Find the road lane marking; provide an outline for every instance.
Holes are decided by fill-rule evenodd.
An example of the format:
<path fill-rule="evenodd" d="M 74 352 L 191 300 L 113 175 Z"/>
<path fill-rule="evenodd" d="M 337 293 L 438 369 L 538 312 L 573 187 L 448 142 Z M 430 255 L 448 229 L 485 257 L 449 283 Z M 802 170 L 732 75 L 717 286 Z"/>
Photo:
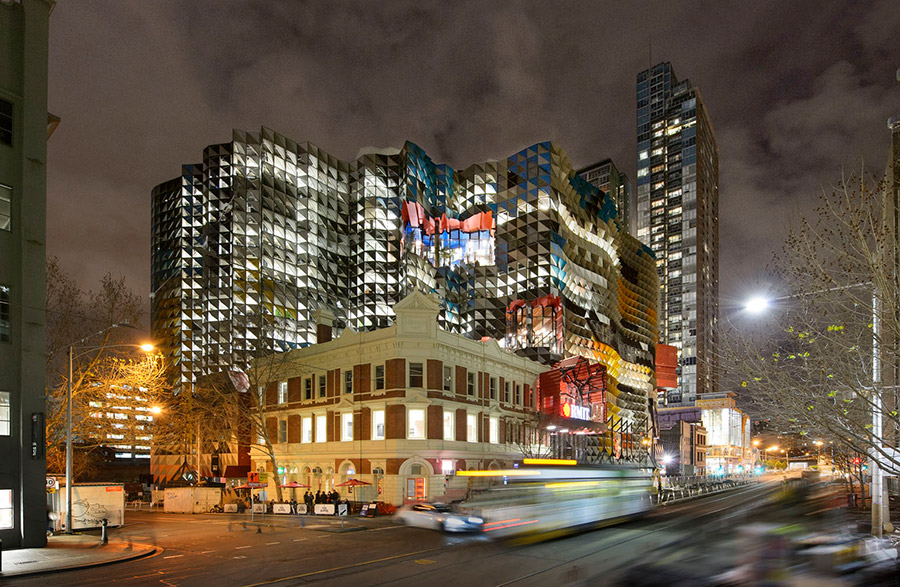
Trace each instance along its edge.
<path fill-rule="evenodd" d="M 303 538 L 297 538 L 292 540 L 295 542 L 305 541 L 307 539 Z"/>
<path fill-rule="evenodd" d="M 271 542 L 265 544 L 267 545 L 275 545 L 280 544 L 280 541 L 274 541 L 276 542 Z"/>
<path fill-rule="evenodd" d="M 234 548 L 236 549 L 244 549 L 251 548 L 251 545 L 243 545 L 245 546 L 240 546 Z"/>
<path fill-rule="evenodd" d="M 378 528 L 373 528 L 372 531 L 388 530 L 399 529 L 404 527 L 402 526 L 397 525 L 399 526 L 389 526 Z"/>
<path fill-rule="evenodd" d="M 430 559 L 415 559 L 414 563 L 422 565 L 428 565 L 436 563 L 437 561 Z"/>
<path fill-rule="evenodd" d="M 233 559 L 246 559 L 247 557 L 248 556 L 240 555 L 238 556 L 233 556 Z"/>
<path fill-rule="evenodd" d="M 205 554 L 217 552 L 213 550 L 209 550 L 207 551 L 203 551 L 198 554 Z"/>
<path fill-rule="evenodd" d="M 165 556 L 162 558 L 166 559 L 169 559 L 182 557 L 185 555 L 181 554 L 177 554 L 179 555 L 173 555 Z"/>
<path fill-rule="evenodd" d="M 411 552 L 353 564 L 343 566 L 290 576 L 252 584 L 243 587 L 260 587 L 266 585 L 270 585 L 290 580 L 318 575 L 331 572 L 369 565 L 387 561 L 441 550 L 441 548 L 434 548 L 424 550 Z"/>

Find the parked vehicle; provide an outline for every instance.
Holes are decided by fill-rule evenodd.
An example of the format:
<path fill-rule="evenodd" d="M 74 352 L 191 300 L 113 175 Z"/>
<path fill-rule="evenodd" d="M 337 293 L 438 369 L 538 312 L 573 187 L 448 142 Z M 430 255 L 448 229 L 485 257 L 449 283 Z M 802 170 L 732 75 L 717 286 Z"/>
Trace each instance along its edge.
<path fill-rule="evenodd" d="M 480 532 L 483 525 L 483 519 L 442 503 L 415 503 L 405 505 L 397 510 L 394 515 L 397 522 L 411 526 L 415 526 L 440 530 L 447 532 Z"/>

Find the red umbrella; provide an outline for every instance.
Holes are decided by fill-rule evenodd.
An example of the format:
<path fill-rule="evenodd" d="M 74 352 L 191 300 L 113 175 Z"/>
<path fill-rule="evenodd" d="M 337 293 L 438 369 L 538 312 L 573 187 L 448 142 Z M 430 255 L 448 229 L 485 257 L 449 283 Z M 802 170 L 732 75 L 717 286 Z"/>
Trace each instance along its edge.
<path fill-rule="evenodd" d="M 252 488 L 247 484 L 243 484 L 245 485 L 241 485 L 232 487 L 232 489 L 248 489 Z"/>
<path fill-rule="evenodd" d="M 338 487 L 350 486 L 348 487 L 358 486 L 371 485 L 371 483 L 355 479 L 349 479 L 348 481 L 335 485 Z"/>
<path fill-rule="evenodd" d="M 285 484 L 279 486 L 282 488 L 308 488 L 311 486 L 292 481 Z"/>

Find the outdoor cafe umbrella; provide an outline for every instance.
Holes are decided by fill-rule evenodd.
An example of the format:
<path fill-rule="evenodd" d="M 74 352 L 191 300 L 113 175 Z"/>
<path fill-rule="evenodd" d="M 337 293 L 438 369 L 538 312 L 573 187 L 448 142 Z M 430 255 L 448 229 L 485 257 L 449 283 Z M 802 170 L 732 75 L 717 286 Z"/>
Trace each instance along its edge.
<path fill-rule="evenodd" d="M 371 485 L 371 483 L 352 478 L 344 482 L 336 485 L 336 487 L 350 487 L 349 491 L 352 492 L 353 490 L 352 488 L 356 486 L 364 486 Z"/>
<path fill-rule="evenodd" d="M 304 484 L 298 483 L 294 481 L 290 481 L 290 482 L 280 485 L 281 488 L 308 488 L 311 486 Z"/>

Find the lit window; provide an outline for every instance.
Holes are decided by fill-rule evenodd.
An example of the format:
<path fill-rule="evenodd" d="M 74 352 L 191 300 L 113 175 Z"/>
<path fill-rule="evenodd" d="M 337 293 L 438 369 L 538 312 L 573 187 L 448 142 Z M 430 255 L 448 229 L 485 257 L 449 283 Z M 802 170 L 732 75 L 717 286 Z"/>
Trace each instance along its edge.
<path fill-rule="evenodd" d="M 317 415 L 315 421 L 315 443 L 323 443 L 327 442 L 327 434 L 326 415 Z"/>
<path fill-rule="evenodd" d="M 312 416 L 306 416 L 302 418 L 301 427 L 301 441 L 304 443 L 312 443 Z"/>
<path fill-rule="evenodd" d="M 10 399 L 10 392 L 0 392 L 0 436 L 11 436 L 11 431 Z"/>
<path fill-rule="evenodd" d="M 6 286 L 0 286 L 0 342 L 11 342 L 11 323 L 10 300 L 10 288 Z"/>
<path fill-rule="evenodd" d="M 326 398 L 326 385 L 327 381 L 326 376 L 323 374 L 318 376 L 318 386 L 319 398 Z"/>
<path fill-rule="evenodd" d="M 471 372 L 467 372 L 467 394 L 471 396 L 475 396 L 475 374 Z"/>
<path fill-rule="evenodd" d="M 385 440 L 385 410 L 374 410 L 372 413 L 372 440 Z"/>
<path fill-rule="evenodd" d="M 344 371 L 344 393 L 349 394 L 353 392 L 353 374 L 352 370 Z"/>
<path fill-rule="evenodd" d="M 451 441 L 456 440 L 455 435 L 455 429 L 454 412 L 451 410 L 444 410 L 443 415 L 443 434 L 444 440 Z"/>
<path fill-rule="evenodd" d="M 343 413 L 341 416 L 341 441 L 353 441 L 353 413 Z"/>
<path fill-rule="evenodd" d="M 477 423 L 476 416 L 472 414 L 467 414 L 466 426 L 467 438 L 467 442 L 477 442 Z"/>
<path fill-rule="evenodd" d="M 278 443 L 283 443 L 287 442 L 287 421 L 282 419 L 277 423 L 279 424 L 278 429 Z"/>
<path fill-rule="evenodd" d="M 409 363 L 409 387 L 419 388 L 423 387 L 423 363 Z"/>
<path fill-rule="evenodd" d="M 375 367 L 375 390 L 381 390 L 385 388 L 385 369 L 384 365 L 380 365 Z"/>
<path fill-rule="evenodd" d="M 408 414 L 408 439 L 425 439 L 425 409 L 409 409 Z"/>
<path fill-rule="evenodd" d="M 11 209 L 12 193 L 12 188 L 4 185 L 0 184 L 0 230 L 11 231 L 11 217 L 12 213 Z"/>
<path fill-rule="evenodd" d="M 283 404 L 287 402 L 288 395 L 287 386 L 287 382 L 278 382 L 278 393 L 277 404 Z"/>
<path fill-rule="evenodd" d="M 493 417 L 489 419 L 489 442 L 494 444 L 499 443 L 499 422 L 498 418 Z"/>
<path fill-rule="evenodd" d="M 444 365 L 443 370 L 443 390 L 448 392 L 452 391 L 453 377 L 453 367 Z"/>
<path fill-rule="evenodd" d="M 13 528 L 13 519 L 14 521 L 12 498 L 13 500 L 13 493 L 11 489 L 0 489 L 0 529 L 9 529 Z"/>

